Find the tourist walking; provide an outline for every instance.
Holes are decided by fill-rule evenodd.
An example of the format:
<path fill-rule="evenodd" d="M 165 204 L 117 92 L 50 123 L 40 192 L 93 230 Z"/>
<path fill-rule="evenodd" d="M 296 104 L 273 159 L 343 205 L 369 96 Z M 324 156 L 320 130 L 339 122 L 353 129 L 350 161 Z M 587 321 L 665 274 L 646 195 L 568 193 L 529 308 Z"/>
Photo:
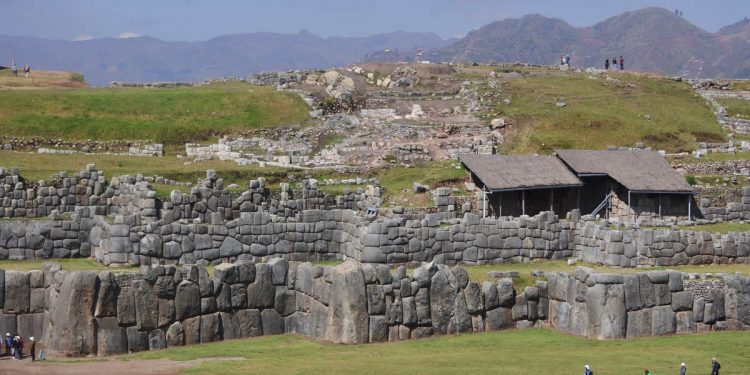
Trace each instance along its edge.
<path fill-rule="evenodd" d="M 618 70 L 617 61 L 617 59 L 615 58 L 612 59 L 612 63 L 611 65 L 613 70 Z"/>
<path fill-rule="evenodd" d="M 720 363 L 715 359 L 717 358 L 712 358 L 712 366 L 711 375 L 719 375 L 719 372 L 721 367 Z"/>
<path fill-rule="evenodd" d="M 680 374 L 681 375 L 686 375 L 687 373 L 686 365 L 683 361 L 683 363 L 681 363 Z"/>
<path fill-rule="evenodd" d="M 5 342 L 6 355 L 9 356 L 11 355 L 11 349 L 12 341 L 11 337 L 9 333 L 6 333 Z"/>
<path fill-rule="evenodd" d="M 28 78 L 30 73 L 30 68 L 28 64 L 26 64 L 24 68 L 24 74 L 25 78 Z"/>
<path fill-rule="evenodd" d="M 18 338 L 17 350 L 18 352 L 18 358 L 19 360 L 23 358 L 23 355 L 24 341 L 23 337 L 19 335 Z"/>
<path fill-rule="evenodd" d="M 620 70 L 624 70 L 624 60 L 623 56 L 620 56 L 619 64 Z"/>
<path fill-rule="evenodd" d="M 609 70 L 610 64 L 609 59 L 606 59 L 605 62 L 605 70 Z"/>
<path fill-rule="evenodd" d="M 11 341 L 11 356 L 13 359 L 17 359 L 17 336 L 15 335 L 13 335 Z"/>
<path fill-rule="evenodd" d="M 34 339 L 33 335 L 30 339 L 31 344 L 30 349 L 31 361 L 34 362 L 35 362 L 36 356 L 36 351 L 35 353 L 36 347 L 35 337 Z"/>
<path fill-rule="evenodd" d="M 584 370 L 584 375 L 593 375 L 593 371 L 591 371 L 589 366 L 587 363 L 584 367 L 585 371 Z"/>
<path fill-rule="evenodd" d="M 11 62 L 12 73 L 14 77 L 17 77 L 18 75 L 18 68 L 15 59 L 13 58 Z"/>

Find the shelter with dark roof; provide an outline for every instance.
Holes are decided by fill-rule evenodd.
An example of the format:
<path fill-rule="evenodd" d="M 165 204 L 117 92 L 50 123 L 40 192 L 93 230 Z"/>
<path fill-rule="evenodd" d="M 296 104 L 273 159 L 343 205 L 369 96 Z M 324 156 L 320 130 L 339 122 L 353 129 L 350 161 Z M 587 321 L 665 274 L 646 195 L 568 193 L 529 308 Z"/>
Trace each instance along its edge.
<path fill-rule="evenodd" d="M 586 197 L 580 204 L 581 214 L 598 214 L 608 217 L 616 217 L 626 221 L 635 221 L 640 215 L 691 217 L 695 211 L 692 188 L 680 174 L 671 167 L 664 157 L 656 152 L 648 150 L 557 150 L 556 155 L 582 180 L 581 196 Z"/>
<path fill-rule="evenodd" d="M 543 211 L 552 211 L 561 216 L 578 207 L 579 189 L 582 185 L 581 180 L 574 174 L 555 156 L 519 156 L 466 154 L 459 156 L 459 160 L 470 173 L 472 180 L 483 192 L 479 202 L 481 213 L 485 216 L 519 216 L 524 214 L 533 215 Z"/>

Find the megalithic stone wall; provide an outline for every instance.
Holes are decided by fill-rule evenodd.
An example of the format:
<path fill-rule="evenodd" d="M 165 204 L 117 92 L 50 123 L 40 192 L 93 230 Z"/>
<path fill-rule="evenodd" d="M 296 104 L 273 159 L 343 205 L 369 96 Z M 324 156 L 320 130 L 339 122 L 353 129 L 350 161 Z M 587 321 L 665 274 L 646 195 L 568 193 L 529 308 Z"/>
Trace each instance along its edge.
<path fill-rule="evenodd" d="M 736 276 L 725 277 L 719 284 L 704 289 L 703 282 L 683 283 L 682 273 L 675 271 L 652 271 L 634 274 L 617 274 L 595 273 L 584 267 L 577 267 L 572 275 L 567 273 L 554 273 L 549 276 L 549 325 L 560 331 L 586 337 L 602 339 L 632 338 L 701 332 L 730 329 L 735 330 L 750 329 L 750 277 Z"/>
<path fill-rule="evenodd" d="M 729 329 L 750 329 L 750 277 L 730 276 L 708 282 L 683 283 L 681 274 L 672 270 L 630 274 L 598 274 L 579 266 L 573 274 L 556 273 L 517 292 L 509 278 L 478 283 L 469 280 L 467 270 L 427 263 L 407 275 L 404 266 L 392 271 L 387 265 L 361 264 L 352 260 L 333 268 L 275 258 L 267 263 L 240 262 L 215 266 L 213 277 L 203 265 L 180 268 L 172 266 L 143 267 L 138 273 L 122 273 L 61 270 L 59 265 L 46 263 L 43 270 L 30 272 L 0 271 L 0 294 L 1 298 L 0 331 L 42 338 L 40 344 L 49 354 L 64 356 L 108 355 L 254 336 L 294 333 L 313 338 L 347 344 L 404 340 L 439 335 L 488 331 L 511 328 L 546 327 L 581 336 L 600 339 L 610 339 L 679 334 Z"/>
<path fill-rule="evenodd" d="M 547 290 L 545 281 L 516 294 L 509 279 L 479 284 L 469 281 L 466 270 L 429 263 L 415 270 L 410 277 L 403 266 L 393 272 L 386 265 L 363 265 L 352 260 L 336 267 L 326 267 L 274 258 L 268 263 L 241 262 L 216 266 L 213 277 L 203 265 L 181 269 L 171 266 L 142 267 L 139 273 L 122 273 L 61 270 L 58 264 L 45 264 L 43 271 L 22 272 L 2 271 L 0 331 L 41 338 L 40 344 L 51 355 L 68 356 L 107 355 L 253 336 L 293 333 L 337 343 L 349 344 L 400 340 L 438 335 L 541 325 L 547 316 Z"/>

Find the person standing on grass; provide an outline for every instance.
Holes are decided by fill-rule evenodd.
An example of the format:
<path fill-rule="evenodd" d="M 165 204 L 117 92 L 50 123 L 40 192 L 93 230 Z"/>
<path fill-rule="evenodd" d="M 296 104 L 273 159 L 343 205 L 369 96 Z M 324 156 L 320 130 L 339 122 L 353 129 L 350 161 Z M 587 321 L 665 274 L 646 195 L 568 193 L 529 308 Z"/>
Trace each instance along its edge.
<path fill-rule="evenodd" d="M 35 339 L 33 336 L 29 338 L 31 343 L 30 349 L 31 361 L 34 362 L 35 362 L 36 356 L 36 351 L 35 353 L 36 345 Z"/>
<path fill-rule="evenodd" d="M 30 73 L 30 68 L 28 64 L 26 64 L 24 68 L 24 74 L 25 78 L 28 78 Z"/>
<path fill-rule="evenodd" d="M 624 60 L 623 56 L 620 56 L 619 64 L 620 70 L 624 70 Z"/>
<path fill-rule="evenodd" d="M 18 75 L 18 68 L 14 58 L 13 58 L 11 62 L 12 73 L 14 77 L 17 77 Z"/>
<path fill-rule="evenodd" d="M 686 365 L 683 361 L 683 363 L 681 363 L 680 374 L 681 375 L 686 375 L 687 373 Z"/>
<path fill-rule="evenodd" d="M 606 59 L 605 62 L 605 70 L 609 70 L 610 64 L 609 59 Z"/>
<path fill-rule="evenodd" d="M 593 373 L 590 369 L 589 365 L 587 363 L 584 367 L 585 371 L 584 370 L 584 375 L 593 375 Z"/>
<path fill-rule="evenodd" d="M 712 358 L 712 366 L 711 375 L 719 375 L 719 373 L 721 366 L 717 360 L 715 359 L 717 358 Z"/>

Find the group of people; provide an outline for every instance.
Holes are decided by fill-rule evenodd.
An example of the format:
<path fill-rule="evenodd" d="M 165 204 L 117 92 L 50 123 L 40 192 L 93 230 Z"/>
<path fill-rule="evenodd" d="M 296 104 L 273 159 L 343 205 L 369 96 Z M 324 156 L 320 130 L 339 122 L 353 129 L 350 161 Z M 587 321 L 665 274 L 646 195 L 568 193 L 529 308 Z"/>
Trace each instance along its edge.
<path fill-rule="evenodd" d="M 619 62 L 616 57 L 611 60 L 611 64 L 609 59 L 605 59 L 605 70 L 610 70 L 610 66 L 613 70 L 624 70 L 624 60 L 623 56 L 619 56 Z"/>
<path fill-rule="evenodd" d="M 721 367 L 720 363 L 715 359 L 717 358 L 712 358 L 711 367 L 711 371 L 710 375 L 718 375 Z M 687 375 L 687 367 L 684 362 L 680 364 L 680 370 L 679 375 Z M 593 371 L 591 370 L 588 364 L 584 366 L 584 375 L 594 375 Z M 644 369 L 643 375 L 651 375 L 650 370 Z"/>
<path fill-rule="evenodd" d="M 11 335 L 10 333 L 6 333 L 5 338 L 5 355 L 10 357 L 15 360 L 21 360 L 23 357 L 23 353 L 25 345 L 25 342 L 23 337 L 17 334 Z M 36 342 L 33 336 L 29 338 L 30 344 L 29 352 L 31 357 L 32 362 L 36 361 Z"/>
<path fill-rule="evenodd" d="M 570 64 L 571 58 L 570 54 L 562 55 L 561 53 L 560 58 L 560 65 L 567 65 L 569 68 Z"/>
<path fill-rule="evenodd" d="M 12 73 L 14 77 L 18 77 L 18 67 L 14 58 L 11 62 L 11 67 Z M 26 78 L 28 78 L 30 74 L 30 67 L 27 63 L 23 69 L 25 79 Z"/>

